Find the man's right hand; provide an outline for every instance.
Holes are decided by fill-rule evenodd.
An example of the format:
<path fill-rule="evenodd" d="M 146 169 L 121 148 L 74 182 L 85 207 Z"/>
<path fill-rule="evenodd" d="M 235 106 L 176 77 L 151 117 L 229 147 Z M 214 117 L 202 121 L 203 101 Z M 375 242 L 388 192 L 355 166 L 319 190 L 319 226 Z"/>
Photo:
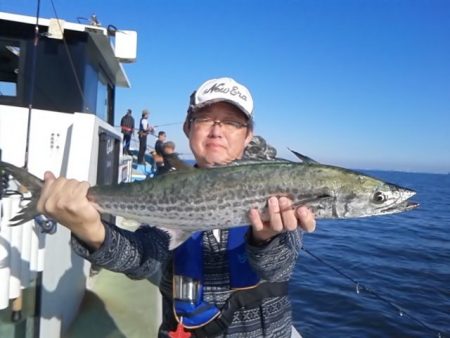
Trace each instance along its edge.
<path fill-rule="evenodd" d="M 98 249 L 104 241 L 105 235 L 105 230 L 100 218 L 100 215 L 94 204 L 87 199 L 87 192 L 89 188 L 89 183 L 61 177 L 57 178 L 50 172 L 46 172 L 44 176 L 44 185 L 42 189 L 40 198 L 37 204 L 37 211 L 50 217 L 69 229 L 81 240 L 86 244 L 93 249 Z"/>

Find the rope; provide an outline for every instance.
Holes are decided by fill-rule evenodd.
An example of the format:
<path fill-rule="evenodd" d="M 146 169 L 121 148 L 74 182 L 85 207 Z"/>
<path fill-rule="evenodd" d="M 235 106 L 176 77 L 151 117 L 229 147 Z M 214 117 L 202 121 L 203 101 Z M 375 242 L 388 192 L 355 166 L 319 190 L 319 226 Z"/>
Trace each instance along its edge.
<path fill-rule="evenodd" d="M 350 276 L 329 263 L 325 261 L 307 249 L 303 245 L 301 249 L 318 261 L 336 272 L 340 275 L 349 280 L 355 285 L 357 295 L 362 291 L 366 291 L 378 299 L 387 304 L 393 308 L 398 312 L 401 317 L 406 316 L 420 325 L 424 328 L 431 332 L 436 333 L 437 337 L 440 338 L 449 337 L 450 334 L 445 333 L 445 336 L 438 330 L 425 323 L 409 313 L 398 305 L 390 301 L 372 289 L 365 286 Z"/>

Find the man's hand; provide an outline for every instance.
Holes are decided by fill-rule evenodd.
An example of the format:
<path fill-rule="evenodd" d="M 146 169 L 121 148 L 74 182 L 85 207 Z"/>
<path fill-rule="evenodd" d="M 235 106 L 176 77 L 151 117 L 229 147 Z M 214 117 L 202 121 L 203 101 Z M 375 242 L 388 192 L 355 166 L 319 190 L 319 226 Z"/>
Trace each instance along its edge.
<path fill-rule="evenodd" d="M 268 240 L 282 232 L 296 230 L 299 225 L 305 232 L 314 232 L 316 224 L 314 215 L 306 206 L 301 206 L 295 209 L 292 208 L 292 201 L 286 197 L 270 197 L 268 201 L 268 215 L 269 219 L 267 221 L 263 221 L 259 212 L 256 208 L 249 211 L 249 218 L 252 225 L 252 233 L 253 239 L 256 243 L 260 242 L 262 243 Z"/>
<path fill-rule="evenodd" d="M 105 231 L 98 212 L 94 204 L 87 199 L 87 192 L 89 188 L 89 183 L 71 179 L 69 180 L 62 177 L 57 178 L 50 172 L 46 172 L 44 176 L 44 185 L 39 199 L 37 205 L 37 211 L 55 220 L 63 225 L 73 232 L 78 238 L 94 249 L 98 249 L 104 241 L 105 235 Z"/>

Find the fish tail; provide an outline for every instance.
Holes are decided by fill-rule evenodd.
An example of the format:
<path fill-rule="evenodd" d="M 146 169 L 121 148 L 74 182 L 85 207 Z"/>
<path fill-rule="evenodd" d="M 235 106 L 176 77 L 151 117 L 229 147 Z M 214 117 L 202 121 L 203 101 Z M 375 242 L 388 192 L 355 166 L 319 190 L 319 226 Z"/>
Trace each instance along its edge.
<path fill-rule="evenodd" d="M 27 205 L 21 209 L 19 213 L 16 216 L 9 220 L 9 226 L 15 226 L 20 225 L 32 219 L 38 215 L 37 208 L 37 202 L 40 196 L 41 190 L 43 186 L 44 182 L 40 179 L 33 175 L 29 173 L 26 169 L 17 167 L 9 163 L 4 162 L 0 161 L 0 173 L 10 175 L 15 179 L 25 188 L 30 192 L 31 192 L 32 196 Z"/>

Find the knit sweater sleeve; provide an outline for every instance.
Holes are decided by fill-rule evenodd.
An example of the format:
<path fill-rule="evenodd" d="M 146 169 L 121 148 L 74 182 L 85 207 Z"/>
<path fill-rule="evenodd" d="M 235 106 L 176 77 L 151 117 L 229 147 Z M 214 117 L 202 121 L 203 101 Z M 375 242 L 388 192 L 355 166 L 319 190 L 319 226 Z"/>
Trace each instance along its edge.
<path fill-rule="evenodd" d="M 111 224 L 105 223 L 105 228 L 106 234 L 104 243 L 98 250 L 92 251 L 80 240 L 76 236 L 72 234 L 71 243 L 73 250 L 79 255 L 94 264 L 112 271 L 125 273 L 129 277 L 135 279 L 141 279 L 148 278 L 154 285 L 159 285 L 161 278 L 162 271 L 169 260 L 171 253 L 168 248 L 169 242 L 169 235 L 165 232 L 154 227 L 143 225 L 134 232 L 123 229 Z"/>
<path fill-rule="evenodd" d="M 261 279 L 272 282 L 277 282 L 289 280 L 296 263 L 302 243 L 302 234 L 300 230 L 293 231 L 285 232 L 277 236 L 267 244 L 262 246 L 251 245 L 247 240 L 247 253 L 249 261 L 252 267 Z"/>

